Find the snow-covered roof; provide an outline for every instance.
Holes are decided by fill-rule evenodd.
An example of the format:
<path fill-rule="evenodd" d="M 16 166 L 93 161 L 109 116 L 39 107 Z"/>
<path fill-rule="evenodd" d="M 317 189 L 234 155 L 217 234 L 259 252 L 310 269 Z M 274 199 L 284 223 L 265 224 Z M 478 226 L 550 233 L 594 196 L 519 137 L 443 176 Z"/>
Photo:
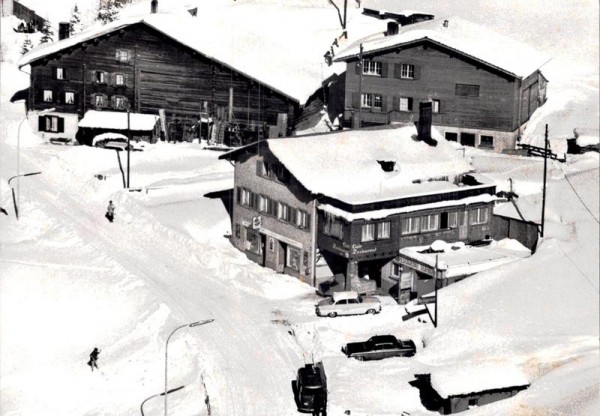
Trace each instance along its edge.
<path fill-rule="evenodd" d="M 339 53 L 335 60 L 342 61 L 359 56 L 361 41 L 363 46 L 363 53 L 371 53 L 384 52 L 399 46 L 407 45 L 424 40 L 428 40 L 465 55 L 520 78 L 527 77 L 548 61 L 549 57 L 530 46 L 518 41 L 497 33 L 484 26 L 470 22 L 459 17 L 454 16 L 440 18 L 400 27 L 398 34 L 389 36 L 380 35 L 376 39 L 360 40 Z M 449 21 L 446 27 L 444 21 Z"/>
<path fill-rule="evenodd" d="M 431 373 L 431 385 L 443 399 L 452 396 L 456 396 L 496 389 L 501 389 L 513 387 L 524 387 L 531 384 L 520 369 L 509 363 L 503 364 L 484 364 L 474 365 L 460 363 L 452 366 L 447 366 L 442 369 L 436 370 Z"/>
<path fill-rule="evenodd" d="M 417 132 L 414 126 L 401 127 L 389 126 L 391 128 L 367 130 L 351 130 L 323 135 L 284 139 L 271 139 L 266 141 L 270 150 L 277 158 L 304 187 L 315 194 L 322 194 L 352 204 L 361 204 L 396 199 L 411 195 L 434 193 L 458 189 L 458 187 L 447 181 L 428 182 L 428 179 L 437 179 L 448 176 L 451 182 L 455 175 L 463 174 L 472 170 L 471 166 L 451 144 L 442 138 L 438 131 L 432 128 L 432 136 L 438 142 L 435 147 L 416 139 Z M 377 161 L 388 161 L 395 162 L 394 172 L 385 172 Z M 415 184 L 416 180 L 424 183 Z"/>
<path fill-rule="evenodd" d="M 198 17 L 193 17 L 185 10 L 133 16 L 124 15 L 120 20 L 104 25 L 98 25 L 64 40 L 38 47 L 23 56 L 18 65 L 23 66 L 49 55 L 103 35 L 137 23 L 142 23 L 207 57 L 215 60 L 303 104 L 319 88 L 322 81 L 335 72 L 340 73 L 345 70 L 345 64 L 326 65 L 323 56 L 336 38 L 340 49 L 353 41 L 373 32 L 385 30 L 385 23 L 362 15 L 355 9 L 349 9 L 348 28 L 349 39 L 338 39 L 342 31 L 330 5 L 325 4 L 320 7 L 284 6 L 276 3 L 259 6 L 242 2 L 214 5 L 210 2 L 198 2 Z"/>
<path fill-rule="evenodd" d="M 469 275 L 491 269 L 498 266 L 516 261 L 531 254 L 530 250 L 524 247 L 515 240 L 506 239 L 499 242 L 494 241 L 488 246 L 477 247 L 467 246 L 461 243 L 454 244 L 450 243 L 445 245 L 443 252 L 425 252 L 430 246 L 407 247 L 400 250 L 400 254 L 427 266 L 434 268 L 437 262 L 438 266 L 443 265 L 447 267 L 445 278 Z"/>
<path fill-rule="evenodd" d="M 79 123 L 79 127 L 86 128 L 98 128 L 105 129 L 126 130 L 128 126 L 127 116 L 127 112 L 98 111 L 94 110 L 90 110 L 85 113 L 83 118 Z M 158 115 L 130 113 L 130 130 L 139 131 L 149 131 L 154 129 L 159 118 Z"/>

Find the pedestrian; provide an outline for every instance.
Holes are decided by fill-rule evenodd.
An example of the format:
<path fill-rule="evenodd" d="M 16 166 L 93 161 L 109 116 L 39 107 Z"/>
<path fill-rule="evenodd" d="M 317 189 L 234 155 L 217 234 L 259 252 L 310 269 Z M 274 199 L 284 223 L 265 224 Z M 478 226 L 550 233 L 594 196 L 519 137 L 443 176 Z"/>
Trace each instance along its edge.
<path fill-rule="evenodd" d="M 97 369 L 98 369 L 97 362 L 100 351 L 98 348 L 94 348 L 94 349 L 90 354 L 90 359 L 87 364 L 90 366 L 92 371 L 93 371 L 94 367 Z"/>
<path fill-rule="evenodd" d="M 106 214 L 105 215 L 108 220 L 112 223 L 114 219 L 114 215 L 115 207 L 112 200 L 110 200 L 108 205 Z"/>

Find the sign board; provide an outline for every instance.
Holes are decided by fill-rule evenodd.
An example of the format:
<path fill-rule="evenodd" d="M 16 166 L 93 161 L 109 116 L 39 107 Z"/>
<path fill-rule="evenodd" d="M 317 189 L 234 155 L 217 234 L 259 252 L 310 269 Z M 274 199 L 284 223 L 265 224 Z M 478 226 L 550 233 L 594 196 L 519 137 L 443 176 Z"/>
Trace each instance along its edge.
<path fill-rule="evenodd" d="M 259 229 L 262 225 L 262 217 L 260 216 L 256 216 L 252 217 L 252 228 L 255 229 Z"/>
<path fill-rule="evenodd" d="M 406 257 L 401 254 L 398 258 L 398 262 L 420 272 L 424 273 L 430 276 L 434 276 L 434 268 L 430 266 L 420 263 L 415 260 L 411 258 Z"/>

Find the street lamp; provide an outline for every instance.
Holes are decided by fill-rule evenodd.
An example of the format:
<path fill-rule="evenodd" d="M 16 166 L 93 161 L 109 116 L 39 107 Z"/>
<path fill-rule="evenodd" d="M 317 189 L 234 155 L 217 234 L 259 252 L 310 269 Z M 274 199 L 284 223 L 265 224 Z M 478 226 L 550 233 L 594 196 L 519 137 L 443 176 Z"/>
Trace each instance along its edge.
<path fill-rule="evenodd" d="M 29 173 L 18 175 L 16 175 L 12 177 L 8 180 L 8 184 L 10 187 L 10 184 L 11 180 L 16 178 L 37 175 L 43 173 L 41 172 L 31 172 L 33 173 Z M 17 201 L 15 198 L 15 193 L 14 188 L 11 187 L 13 202 L 15 213 L 17 219 L 17 221 L 19 217 L 18 212 L 18 208 Z M 17 184 L 19 183 L 17 180 Z"/>
<path fill-rule="evenodd" d="M 149 397 L 145 399 L 142 403 L 140 407 L 141 415 L 144 416 L 146 416 L 144 414 L 143 407 L 146 402 L 151 399 L 178 391 L 184 388 L 186 386 L 181 386 L 176 388 L 168 390 L 166 393 L 164 392 Z"/>
<path fill-rule="evenodd" d="M 165 349 L 165 375 L 164 410 L 164 415 L 167 416 L 167 402 L 168 392 L 167 388 L 168 388 L 167 384 L 168 356 L 168 344 L 170 339 L 177 330 L 187 327 L 195 327 L 203 325 L 210 323 L 214 321 L 214 319 L 209 319 L 207 320 L 199 321 L 188 324 L 182 325 L 174 329 L 171 333 L 167 339 Z"/>

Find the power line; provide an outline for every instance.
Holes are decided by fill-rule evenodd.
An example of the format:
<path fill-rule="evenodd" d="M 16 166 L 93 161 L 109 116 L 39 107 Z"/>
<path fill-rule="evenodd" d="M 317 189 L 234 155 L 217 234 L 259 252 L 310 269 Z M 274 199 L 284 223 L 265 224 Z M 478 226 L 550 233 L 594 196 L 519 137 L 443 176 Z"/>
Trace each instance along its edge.
<path fill-rule="evenodd" d="M 596 222 L 600 224 L 600 222 L 588 207 L 582 199 L 570 181 L 567 175 L 563 170 L 565 178 L 567 182 L 581 203 L 584 207 L 590 214 L 595 220 Z"/>
<path fill-rule="evenodd" d="M 575 261 L 563 250 L 561 246 L 560 241 L 557 241 L 557 245 L 558 247 L 565 257 L 569 258 L 568 259 L 584 278 L 589 282 L 593 289 L 597 292 L 599 292 L 598 290 L 588 276 L 580 269 Z"/>

